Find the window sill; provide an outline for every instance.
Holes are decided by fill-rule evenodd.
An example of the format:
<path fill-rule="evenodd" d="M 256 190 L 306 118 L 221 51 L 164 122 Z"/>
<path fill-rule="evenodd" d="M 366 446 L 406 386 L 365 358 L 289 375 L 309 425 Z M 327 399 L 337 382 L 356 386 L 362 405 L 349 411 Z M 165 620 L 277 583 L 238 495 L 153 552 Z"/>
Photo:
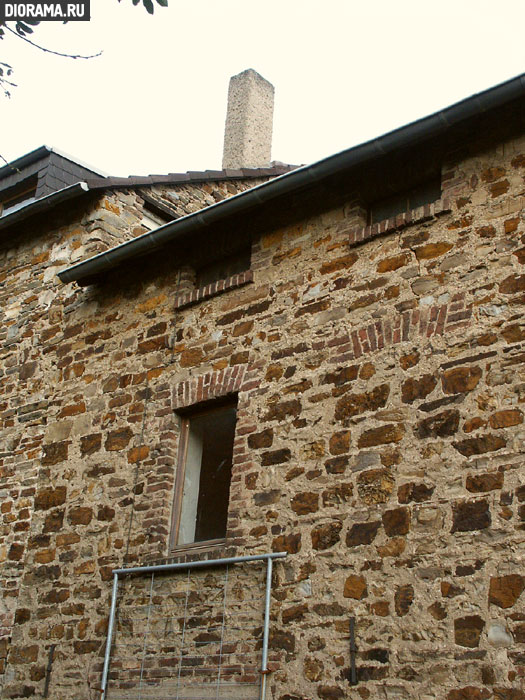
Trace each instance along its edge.
<path fill-rule="evenodd" d="M 350 247 L 356 246 L 379 236 L 391 233 L 405 228 L 443 215 L 451 212 L 451 207 L 448 199 L 440 199 L 430 203 L 426 204 L 416 209 L 406 211 L 395 216 L 367 226 L 353 229 L 349 233 L 349 241 Z"/>
<path fill-rule="evenodd" d="M 230 290 L 238 288 L 253 282 L 253 270 L 250 269 L 232 276 L 197 289 L 191 292 L 177 296 L 175 300 L 175 309 L 181 309 L 213 297 Z"/>

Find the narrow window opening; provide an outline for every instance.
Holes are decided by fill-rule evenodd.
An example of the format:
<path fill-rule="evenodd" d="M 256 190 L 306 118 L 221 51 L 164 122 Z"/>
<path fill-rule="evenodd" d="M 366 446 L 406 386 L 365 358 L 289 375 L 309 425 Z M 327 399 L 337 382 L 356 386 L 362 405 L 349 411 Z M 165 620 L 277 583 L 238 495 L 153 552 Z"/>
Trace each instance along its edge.
<path fill-rule="evenodd" d="M 197 271 L 197 287 L 202 287 L 217 281 L 225 279 L 249 269 L 251 262 L 251 247 L 246 247 L 229 256 L 202 266 Z"/>
<path fill-rule="evenodd" d="M 226 533 L 236 420 L 236 403 L 230 402 L 217 407 L 193 413 L 183 417 L 179 463 L 178 485 L 174 512 L 178 522 L 172 540 L 176 546 L 226 538 Z"/>
<path fill-rule="evenodd" d="M 36 197 L 36 178 L 24 181 L 17 186 L 3 193 L 0 199 L 0 216 L 8 214 L 13 212 L 34 201 Z"/>
<path fill-rule="evenodd" d="M 422 183 L 416 187 L 408 189 L 391 196 L 378 200 L 369 207 L 369 223 L 374 224 L 406 211 L 417 208 L 425 204 L 435 201 L 441 197 L 441 181 L 439 175 Z"/>

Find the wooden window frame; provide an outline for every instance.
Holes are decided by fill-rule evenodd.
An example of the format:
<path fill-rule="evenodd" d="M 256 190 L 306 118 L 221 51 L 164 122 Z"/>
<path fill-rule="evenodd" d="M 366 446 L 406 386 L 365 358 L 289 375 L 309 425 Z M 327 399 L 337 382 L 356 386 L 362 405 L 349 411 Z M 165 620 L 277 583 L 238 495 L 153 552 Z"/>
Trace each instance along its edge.
<path fill-rule="evenodd" d="M 237 394 L 230 395 L 205 402 L 202 406 L 190 406 L 184 409 L 180 414 L 181 421 L 178 451 L 176 465 L 176 472 L 169 542 L 169 553 L 175 553 L 191 550 L 209 549 L 223 546 L 227 540 L 226 533 L 224 537 L 179 544 L 177 542 L 179 534 L 183 508 L 183 500 L 187 458 L 191 421 L 197 417 L 229 405 L 235 406 L 237 412 Z M 234 445 L 237 426 L 237 414 L 233 440 Z"/>

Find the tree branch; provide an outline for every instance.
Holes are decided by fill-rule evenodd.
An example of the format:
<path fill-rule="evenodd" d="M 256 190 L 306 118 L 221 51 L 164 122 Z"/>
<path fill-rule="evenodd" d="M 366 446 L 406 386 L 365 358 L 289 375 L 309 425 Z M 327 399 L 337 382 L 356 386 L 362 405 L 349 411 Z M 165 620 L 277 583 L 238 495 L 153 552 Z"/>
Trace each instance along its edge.
<path fill-rule="evenodd" d="M 18 33 L 5 24 L 4 28 L 18 38 L 43 51 L 44 52 L 55 55 L 75 59 L 89 59 L 100 56 L 102 53 L 102 51 L 92 55 L 76 55 L 58 52 L 53 50 L 48 49 L 32 41 L 26 37 Z"/>

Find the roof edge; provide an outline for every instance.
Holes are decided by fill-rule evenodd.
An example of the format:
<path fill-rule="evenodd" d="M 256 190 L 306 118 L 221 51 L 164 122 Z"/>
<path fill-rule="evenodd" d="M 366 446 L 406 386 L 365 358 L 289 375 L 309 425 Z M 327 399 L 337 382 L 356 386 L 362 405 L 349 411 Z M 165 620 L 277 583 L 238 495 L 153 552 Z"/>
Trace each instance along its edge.
<path fill-rule="evenodd" d="M 134 257 L 156 249 L 165 244 L 222 221 L 232 216 L 281 196 L 293 193 L 340 171 L 346 170 L 392 152 L 441 134 L 463 121 L 496 108 L 525 95 L 525 73 L 487 90 L 467 98 L 449 107 L 390 132 L 382 136 L 323 159 L 313 164 L 301 167 L 191 214 L 185 216 L 66 269 L 59 273 L 59 278 L 65 283 L 76 281 L 80 284 L 88 284 L 91 279 Z"/>

